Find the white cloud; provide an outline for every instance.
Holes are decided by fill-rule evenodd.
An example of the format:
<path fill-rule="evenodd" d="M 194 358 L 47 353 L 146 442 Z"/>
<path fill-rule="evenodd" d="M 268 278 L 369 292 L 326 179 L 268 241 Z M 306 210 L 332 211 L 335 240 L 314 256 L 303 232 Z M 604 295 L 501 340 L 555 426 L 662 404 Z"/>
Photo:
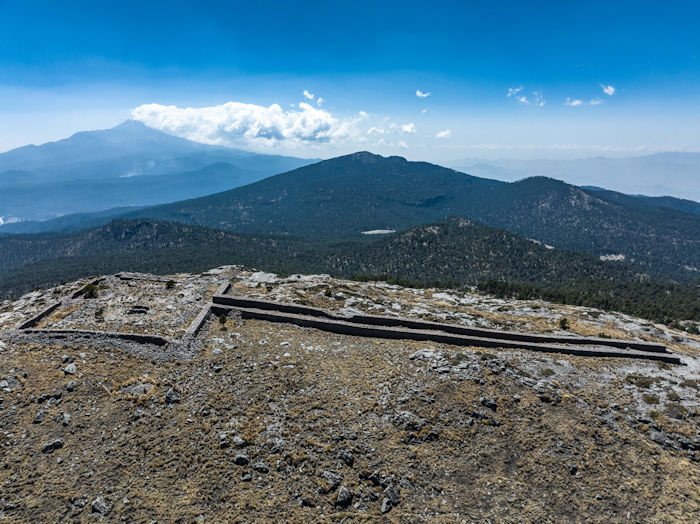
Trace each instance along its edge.
<path fill-rule="evenodd" d="M 515 88 L 509 88 L 506 95 L 509 98 L 513 98 L 518 102 L 522 104 L 527 105 L 530 103 L 526 96 L 518 94 L 523 90 L 522 86 Z"/>
<path fill-rule="evenodd" d="M 416 132 L 416 128 L 413 122 L 403 125 L 401 125 L 401 130 L 405 133 L 414 133 Z"/>
<path fill-rule="evenodd" d="M 600 86 L 605 94 L 609 96 L 613 96 L 615 94 L 616 90 L 614 86 L 610 85 L 600 84 Z"/>
<path fill-rule="evenodd" d="M 321 106 L 325 100 L 325 99 L 319 96 L 316 101 L 317 106 Z"/>
<path fill-rule="evenodd" d="M 450 129 L 446 129 L 441 131 L 440 131 L 435 135 L 437 139 L 438 138 L 450 138 L 451 136 L 451 131 Z"/>
<path fill-rule="evenodd" d="M 425 98 L 431 95 L 431 92 L 423 92 L 419 90 L 416 90 L 416 96 L 420 98 Z"/>
<path fill-rule="evenodd" d="M 515 100 L 519 103 L 525 105 L 529 105 L 533 104 L 539 107 L 545 106 L 546 102 L 541 91 L 532 91 L 533 98 L 529 100 L 529 98 L 520 92 L 524 91 L 522 86 L 519 86 L 514 88 L 515 87 L 508 88 L 506 95 L 507 98 L 511 98 Z"/>
<path fill-rule="evenodd" d="M 521 90 L 522 92 L 522 86 L 515 88 L 508 88 L 507 95 L 505 95 L 509 98 L 513 97 L 519 93 Z"/>
<path fill-rule="evenodd" d="M 303 96 L 307 99 L 309 100 L 313 100 L 315 96 L 314 94 L 305 89 L 303 92 Z"/>
<path fill-rule="evenodd" d="M 604 103 L 604 100 L 600 98 L 596 98 L 592 99 L 587 102 L 583 100 L 579 99 L 573 99 L 568 96 L 565 101 L 565 105 L 574 107 L 587 105 L 594 106 L 599 105 Z"/>
<path fill-rule="evenodd" d="M 533 91 L 532 93 L 534 97 L 534 104 L 540 107 L 545 106 L 546 102 L 543 97 L 542 92 L 538 91 Z"/>
<path fill-rule="evenodd" d="M 404 141 L 398 141 L 397 144 L 397 146 L 404 148 L 408 148 L 408 144 Z"/>
<path fill-rule="evenodd" d="M 386 130 L 382 127 L 379 127 L 373 126 L 365 133 L 368 135 L 375 133 L 373 134 L 385 134 Z"/>
<path fill-rule="evenodd" d="M 197 108 L 184 108 L 154 104 L 145 104 L 132 110 L 131 118 L 142 122 L 150 127 L 199 142 L 221 145 L 271 145 L 279 143 L 297 144 L 326 143 L 360 135 L 355 126 L 369 116 L 362 110 L 355 118 L 339 119 L 328 112 L 306 103 L 300 103 L 297 109 L 284 110 L 277 104 L 273 104 L 268 107 L 238 102 L 228 102 L 222 105 Z"/>
<path fill-rule="evenodd" d="M 424 114 L 426 114 L 428 110 L 426 109 L 422 109 L 421 113 Z"/>

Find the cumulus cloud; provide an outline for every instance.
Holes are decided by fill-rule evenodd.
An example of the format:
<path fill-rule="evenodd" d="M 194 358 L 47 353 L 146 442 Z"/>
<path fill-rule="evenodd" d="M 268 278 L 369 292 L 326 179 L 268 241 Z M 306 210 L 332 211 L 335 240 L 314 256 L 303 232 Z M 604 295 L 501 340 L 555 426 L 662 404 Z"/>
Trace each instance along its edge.
<path fill-rule="evenodd" d="M 416 132 L 416 128 L 413 122 L 407 124 L 401 125 L 401 130 L 405 133 L 414 133 Z"/>
<path fill-rule="evenodd" d="M 605 101 L 599 98 L 594 98 L 596 99 L 591 99 L 589 103 L 591 105 L 599 105 L 603 103 Z"/>
<path fill-rule="evenodd" d="M 420 98 L 425 98 L 431 95 L 431 92 L 423 92 L 419 90 L 416 90 L 416 96 Z"/>
<path fill-rule="evenodd" d="M 319 96 L 316 101 L 317 106 L 321 106 L 325 100 L 325 99 Z"/>
<path fill-rule="evenodd" d="M 438 138 L 450 138 L 451 136 L 451 131 L 450 129 L 446 129 L 441 131 L 440 131 L 435 135 L 437 139 Z"/>
<path fill-rule="evenodd" d="M 273 104 L 268 107 L 237 102 L 228 102 L 221 105 L 197 108 L 183 108 L 158 104 L 145 104 L 132 110 L 131 118 L 142 122 L 148 126 L 178 136 L 205 143 L 221 145 L 249 144 L 258 145 L 271 145 L 277 143 L 299 144 L 326 143 L 358 135 L 356 125 L 369 116 L 361 111 L 355 118 L 339 119 L 326 111 L 306 103 L 300 103 L 297 109 L 284 110 L 277 104 Z"/>
<path fill-rule="evenodd" d="M 303 96 L 307 99 L 309 100 L 313 100 L 315 96 L 314 94 L 305 89 L 303 92 Z"/>
<path fill-rule="evenodd" d="M 613 96 L 614 95 L 616 91 L 615 87 L 611 85 L 601 84 L 600 85 L 600 86 L 605 94 L 609 96 Z"/>

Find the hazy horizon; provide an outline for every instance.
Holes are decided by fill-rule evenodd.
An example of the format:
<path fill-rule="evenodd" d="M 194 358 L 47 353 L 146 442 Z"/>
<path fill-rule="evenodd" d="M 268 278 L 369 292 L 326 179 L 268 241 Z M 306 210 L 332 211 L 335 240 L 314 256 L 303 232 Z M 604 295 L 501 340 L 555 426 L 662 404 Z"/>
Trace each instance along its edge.
<path fill-rule="evenodd" d="M 130 117 L 176 136 L 255 151 L 312 158 L 328 158 L 363 149 L 444 164 L 466 157 L 531 159 L 645 155 L 665 151 L 700 151 L 700 92 L 699 35 L 695 27 L 700 5 L 690 2 L 662 11 L 653 4 L 635 4 L 634 11 L 621 4 L 590 2 L 585 9 L 554 2 L 538 10 L 447 2 L 444 9 L 428 9 L 411 1 L 399 9 L 365 2 L 325 5 L 309 10 L 282 2 L 263 6 L 227 4 L 105 2 L 95 9 L 82 2 L 63 3 L 10 1 L 2 3 L 0 23 L 4 36 L 0 49 L 0 151 L 61 139 L 81 130 L 109 128 Z"/>

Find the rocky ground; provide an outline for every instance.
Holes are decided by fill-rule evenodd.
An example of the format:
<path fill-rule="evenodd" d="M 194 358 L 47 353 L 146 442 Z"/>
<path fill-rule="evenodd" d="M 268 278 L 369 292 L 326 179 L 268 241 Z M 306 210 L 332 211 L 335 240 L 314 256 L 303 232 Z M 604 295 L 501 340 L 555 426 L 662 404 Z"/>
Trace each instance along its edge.
<path fill-rule="evenodd" d="M 0 306 L 0 520 L 11 522 L 68 520 L 220 522 L 224 521 L 515 522 L 693 522 L 700 520 L 700 432 L 698 409 L 700 378 L 700 339 L 625 315 L 547 303 L 500 300 L 463 292 L 406 289 L 383 284 L 340 281 L 317 275 L 287 278 L 230 267 L 199 275 L 178 275 L 159 280 L 105 280 L 95 299 L 78 299 L 50 316 L 43 326 L 145 332 L 170 337 L 178 336 L 223 281 L 233 281 L 232 293 L 323 307 L 339 312 L 362 311 L 544 333 L 561 330 L 560 319 L 566 316 L 571 333 L 662 341 L 683 357 L 684 366 L 618 359 L 599 359 L 342 336 L 288 325 L 230 318 L 223 325 L 213 317 L 200 335 L 200 349 L 192 360 L 150 359 L 119 350 L 67 344 L 48 346 L 13 341 L 10 330 L 56 299 L 80 289 L 88 280 L 34 293 Z M 127 313 L 136 305 L 148 306 L 146 313 Z"/>

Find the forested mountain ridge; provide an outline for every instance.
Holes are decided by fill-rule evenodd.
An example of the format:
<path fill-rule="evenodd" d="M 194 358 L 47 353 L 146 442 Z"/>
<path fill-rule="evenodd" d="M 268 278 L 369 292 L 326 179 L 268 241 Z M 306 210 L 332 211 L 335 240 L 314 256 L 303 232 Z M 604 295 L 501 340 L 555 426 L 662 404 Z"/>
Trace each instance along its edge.
<path fill-rule="evenodd" d="M 647 318 L 672 318 L 683 320 L 700 318 L 700 289 L 694 285 L 686 286 L 650 281 L 633 266 L 619 261 L 601 261 L 589 254 L 547 248 L 510 232 L 455 217 L 370 241 L 331 243 L 292 237 L 228 232 L 177 223 L 159 222 L 146 219 L 118 220 L 92 230 L 68 234 L 11 235 L 0 238 L 0 299 L 17 296 L 37 286 L 45 287 L 91 275 L 129 271 L 168 273 L 198 271 L 221 265 L 238 264 L 279 273 L 326 273 L 341 277 L 363 279 L 383 279 L 415 285 L 430 285 L 458 287 L 495 282 L 500 284 L 483 287 L 486 291 L 538 298 L 547 297 L 561 302 L 602 307 L 643 315 Z"/>
<path fill-rule="evenodd" d="M 327 240 L 357 239 L 362 231 L 380 229 L 401 230 L 453 216 L 460 216 L 505 229 L 559 248 L 586 252 L 595 255 L 624 255 L 625 259 L 655 277 L 689 281 L 697 277 L 694 267 L 700 266 L 700 216 L 671 209 L 630 207 L 623 202 L 610 202 L 580 188 L 549 178 L 535 177 L 511 183 L 483 179 L 424 162 L 410 162 L 400 157 L 384 157 L 362 152 L 317 163 L 265 179 L 250 185 L 209 196 L 140 210 L 124 216 L 167 220 L 244 232 L 284 234 Z"/>

